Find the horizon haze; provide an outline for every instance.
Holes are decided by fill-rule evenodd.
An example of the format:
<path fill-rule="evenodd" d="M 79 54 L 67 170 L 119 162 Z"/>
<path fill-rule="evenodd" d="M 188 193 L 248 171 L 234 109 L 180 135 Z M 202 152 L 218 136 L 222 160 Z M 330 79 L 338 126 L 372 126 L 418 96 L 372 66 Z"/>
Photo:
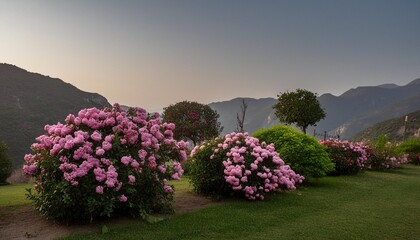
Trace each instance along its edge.
<path fill-rule="evenodd" d="M 241 97 L 263 98 L 274 97 L 280 92 L 302 88 L 321 94 L 328 93 L 339 95 L 351 88 L 358 86 L 374 86 L 386 83 L 404 85 L 420 76 L 420 7 L 420 1 L 410 0 L 395 1 L 379 0 L 330 1 L 326 0 L 302 1 L 149 1 L 0 1 L 0 27 L 3 33 L 0 39 L 0 62 L 12 64 L 29 71 L 61 79 L 84 91 L 98 93 L 104 96 L 112 103 L 141 107 L 152 112 L 183 100 L 195 101 L 206 104 Z"/>

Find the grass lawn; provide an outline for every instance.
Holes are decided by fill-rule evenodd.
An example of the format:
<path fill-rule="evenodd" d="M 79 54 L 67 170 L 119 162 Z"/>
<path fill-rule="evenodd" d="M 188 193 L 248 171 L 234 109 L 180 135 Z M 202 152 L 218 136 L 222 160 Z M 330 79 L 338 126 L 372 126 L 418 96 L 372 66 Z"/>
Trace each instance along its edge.
<path fill-rule="evenodd" d="M 407 165 L 401 169 L 383 172 L 365 172 L 356 176 L 327 177 L 317 180 L 309 185 L 301 187 L 296 191 L 277 194 L 263 201 L 251 202 L 244 200 L 231 201 L 194 212 L 178 215 L 166 220 L 157 223 L 151 224 L 140 221 L 117 227 L 109 227 L 109 231 L 105 234 L 96 233 L 70 236 L 65 239 L 419 239 L 420 235 L 420 167 Z"/>
<path fill-rule="evenodd" d="M 0 186 L 0 207 L 9 207 L 30 204 L 30 201 L 26 199 L 25 195 L 26 191 L 25 189 L 28 188 L 32 188 L 34 184 L 16 184 L 12 185 L 4 185 Z"/>

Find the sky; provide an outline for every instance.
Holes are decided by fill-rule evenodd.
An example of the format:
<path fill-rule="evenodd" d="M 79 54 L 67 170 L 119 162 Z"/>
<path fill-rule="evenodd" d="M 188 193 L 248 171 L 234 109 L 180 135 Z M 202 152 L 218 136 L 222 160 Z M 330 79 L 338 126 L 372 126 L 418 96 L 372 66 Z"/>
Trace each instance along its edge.
<path fill-rule="evenodd" d="M 149 111 L 155 111 L 184 100 L 206 103 L 229 100 L 238 97 L 275 97 L 281 92 L 303 88 L 319 94 L 328 93 L 339 95 L 351 88 L 359 86 L 371 86 L 389 83 L 404 85 L 420 76 L 420 0 L 281 0 L 274 1 L 220 0 L 166 0 L 137 1 L 131 0 L 112 1 L 102 0 L 54 0 L 48 1 L 0 0 L 0 62 L 12 64 L 30 71 L 61 79 L 84 91 L 98 93 L 107 98 L 109 102 L 145 108 Z"/>

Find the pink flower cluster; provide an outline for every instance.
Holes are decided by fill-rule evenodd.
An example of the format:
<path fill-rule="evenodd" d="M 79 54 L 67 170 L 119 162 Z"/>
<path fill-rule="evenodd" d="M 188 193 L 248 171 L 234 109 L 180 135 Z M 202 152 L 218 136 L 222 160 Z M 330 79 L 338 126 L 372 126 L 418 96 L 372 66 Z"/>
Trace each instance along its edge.
<path fill-rule="evenodd" d="M 34 177 L 41 182 L 45 172 L 44 161 L 53 159 L 54 163 L 62 173 L 62 177 L 73 186 L 78 186 L 80 181 L 91 176 L 97 181 L 92 191 L 100 195 L 108 192 L 118 192 L 123 186 L 135 185 L 137 181 L 141 181 L 142 172 L 147 168 L 155 174 L 157 178 L 164 182 L 163 187 L 168 193 L 173 191 L 167 184 L 166 178 L 180 179 L 183 173 L 183 169 L 177 160 L 186 160 L 186 152 L 187 142 L 177 142 L 173 137 L 174 124 L 161 123 L 159 114 L 149 115 L 144 109 L 138 108 L 130 109 L 129 113 L 122 110 L 117 103 L 113 108 L 106 108 L 102 110 L 94 108 L 80 110 L 77 116 L 70 114 L 65 120 L 65 124 L 45 125 L 45 135 L 39 136 L 31 147 L 35 153 L 25 155 L 24 173 Z M 128 197 L 122 193 L 119 196 L 119 201 L 126 202 Z M 168 165 L 168 161 L 174 162 Z M 122 171 L 126 175 L 121 175 Z M 171 159 L 166 158 L 170 155 Z"/>
<path fill-rule="evenodd" d="M 404 155 L 399 157 L 391 156 L 393 157 L 388 157 L 386 158 L 386 162 L 383 164 L 385 168 L 389 169 L 393 169 L 398 168 L 403 164 L 407 164 L 409 162 L 408 155 Z"/>
<path fill-rule="evenodd" d="M 231 185 L 233 191 L 242 191 L 248 200 L 264 199 L 265 193 L 276 191 L 278 188 L 283 187 L 287 189 L 295 189 L 296 185 L 304 180 L 304 177 L 294 172 L 279 156 L 275 149 L 273 144 L 268 145 L 264 142 L 260 144 L 258 139 L 249 136 L 248 133 L 236 133 L 234 132 L 226 135 L 224 141 L 218 145 L 213 150 L 213 155 L 210 156 L 210 161 L 217 155 L 223 154 L 224 177 L 226 182 Z M 193 156 L 205 147 L 203 146 L 197 146 L 191 151 L 191 156 Z"/>
<path fill-rule="evenodd" d="M 365 164 L 368 159 L 369 149 L 369 147 L 362 142 L 355 142 L 355 143 L 345 140 L 333 139 L 329 139 L 324 141 L 320 141 L 321 144 L 327 146 L 338 147 L 342 149 L 346 152 L 350 152 L 357 155 L 357 164 L 362 170 L 365 166 Z"/>

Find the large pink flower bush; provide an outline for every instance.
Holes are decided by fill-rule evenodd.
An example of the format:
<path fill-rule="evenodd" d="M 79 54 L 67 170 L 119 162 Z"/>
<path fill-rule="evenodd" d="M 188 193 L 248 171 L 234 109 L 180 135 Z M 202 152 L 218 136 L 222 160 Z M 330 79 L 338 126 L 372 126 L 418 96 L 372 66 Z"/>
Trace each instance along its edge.
<path fill-rule="evenodd" d="M 129 213 L 143 216 L 154 211 L 170 210 L 173 191 L 173 187 L 167 183 L 169 179 L 180 179 L 183 173 L 180 161 L 186 159 L 186 142 L 174 140 L 173 136 L 174 124 L 161 123 L 159 114 L 149 114 L 141 108 L 133 108 L 126 112 L 116 104 L 111 108 L 98 109 L 94 108 L 81 110 L 77 116 L 69 115 L 65 120 L 65 124 L 45 125 L 46 133 L 36 138 L 37 142 L 30 146 L 34 153 L 25 155 L 24 173 L 31 176 L 35 179 L 35 192 L 30 191 L 28 195 L 34 202 L 37 209 L 42 213 L 49 217 L 64 221 L 80 220 L 85 219 L 90 220 L 99 216 L 109 216 L 119 213 Z"/>
<path fill-rule="evenodd" d="M 264 199 L 265 194 L 271 192 L 275 191 L 280 188 L 287 189 L 295 189 L 296 185 L 303 181 L 304 177 L 294 172 L 279 156 L 275 149 L 273 143 L 268 145 L 264 142 L 260 144 L 258 139 L 249 136 L 248 133 L 231 133 L 222 138 L 217 138 L 194 148 L 191 153 L 190 166 L 190 178 L 195 190 L 199 193 L 210 195 L 238 195 L 245 196 L 248 200 Z"/>
<path fill-rule="evenodd" d="M 328 139 L 330 140 L 320 141 L 321 144 L 327 147 L 327 151 L 329 154 L 332 161 L 335 165 L 335 170 L 331 173 L 335 175 L 348 174 L 356 174 L 365 167 L 365 164 L 368 159 L 369 147 L 362 142 L 358 142 L 354 143 L 346 140 L 332 139 Z"/>

